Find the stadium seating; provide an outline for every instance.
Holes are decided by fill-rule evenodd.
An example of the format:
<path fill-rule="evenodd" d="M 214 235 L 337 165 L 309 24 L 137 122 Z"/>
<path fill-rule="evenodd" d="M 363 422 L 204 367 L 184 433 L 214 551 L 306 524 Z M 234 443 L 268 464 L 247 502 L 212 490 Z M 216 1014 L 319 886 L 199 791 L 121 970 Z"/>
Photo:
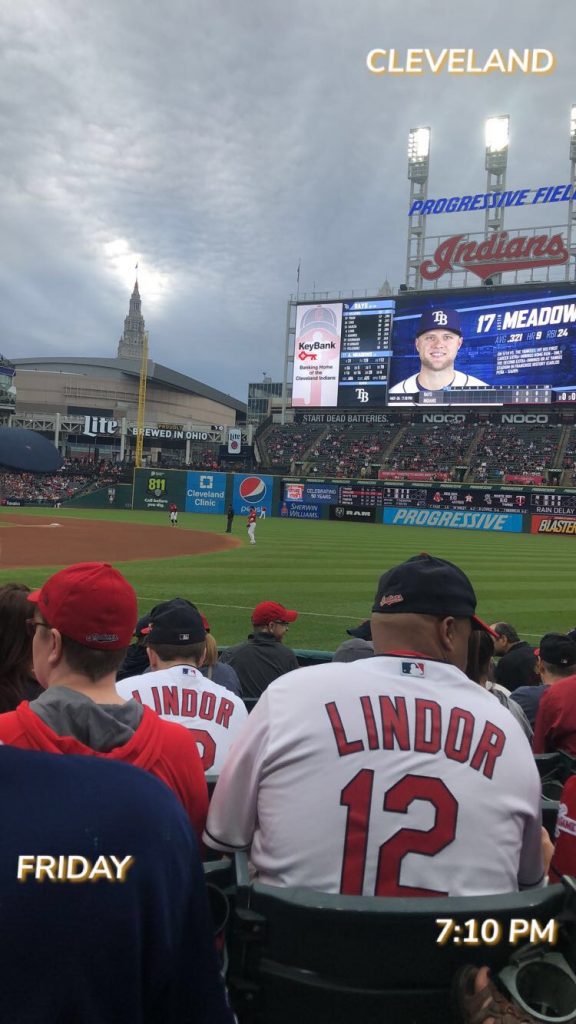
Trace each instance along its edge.
<path fill-rule="evenodd" d="M 504 474 L 527 474 L 543 471 L 554 466 L 564 427 L 559 424 L 488 424 L 482 430 L 472 461 L 471 466 L 477 481 L 494 481 L 501 482 Z"/>
<path fill-rule="evenodd" d="M 377 471 L 373 471 L 373 466 L 380 467 L 385 452 L 398 432 L 398 425 L 378 425 L 378 427 L 362 425 L 330 426 L 315 449 L 306 454 L 309 461 L 308 473 L 342 478 L 377 477 Z"/>
<path fill-rule="evenodd" d="M 262 466 L 276 472 L 281 471 L 288 473 L 292 472 L 291 467 L 295 461 L 303 461 L 305 454 L 314 444 L 326 429 L 325 425 L 292 423 L 283 425 L 274 425 L 259 435 L 258 444 L 262 460 Z"/>
<path fill-rule="evenodd" d="M 412 423 L 407 425 L 399 441 L 382 467 L 396 471 L 417 471 L 433 473 L 449 473 L 454 466 L 468 463 L 468 452 L 478 428 L 476 424 L 451 424 L 449 431 L 444 424 L 438 425 Z"/>
<path fill-rule="evenodd" d="M 565 903 L 565 892 L 561 885 L 520 893 L 486 897 L 422 899 L 352 897 L 318 893 L 306 889 L 273 887 L 249 882 L 246 857 L 237 854 L 237 882 L 235 922 L 229 943 L 230 965 L 228 980 L 233 1005 L 241 1024 L 292 1024 L 296 1021 L 312 1021 L 317 1024 L 380 1024 L 384 1021 L 421 1024 L 445 1024 L 449 1019 L 450 988 L 457 969 L 466 963 L 485 964 L 500 970 L 514 949 L 508 942 L 511 919 L 537 919 L 544 924 L 559 915 Z M 480 935 L 484 921 L 498 922 L 502 930 L 502 942 L 464 944 L 461 938 L 469 935 L 470 919 L 476 920 Z M 441 929 L 439 919 L 453 919 L 463 930 L 441 945 L 437 942 Z M 488 924 L 485 935 L 493 935 L 493 924 Z"/>

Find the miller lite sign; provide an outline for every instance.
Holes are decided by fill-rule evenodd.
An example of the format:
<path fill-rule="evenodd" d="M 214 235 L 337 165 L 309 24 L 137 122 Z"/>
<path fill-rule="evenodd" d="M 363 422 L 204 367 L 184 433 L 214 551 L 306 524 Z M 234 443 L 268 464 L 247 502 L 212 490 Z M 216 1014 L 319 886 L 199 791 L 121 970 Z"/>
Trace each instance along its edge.
<path fill-rule="evenodd" d="M 492 234 L 490 238 L 480 242 L 469 241 L 469 236 L 463 234 L 452 236 L 442 241 L 431 258 L 425 259 L 420 265 L 421 276 L 426 280 L 436 280 L 444 274 L 460 269 L 471 272 L 483 280 L 493 275 L 503 272 L 562 265 L 569 261 L 569 253 L 560 234 L 510 237 L 506 231 Z"/>

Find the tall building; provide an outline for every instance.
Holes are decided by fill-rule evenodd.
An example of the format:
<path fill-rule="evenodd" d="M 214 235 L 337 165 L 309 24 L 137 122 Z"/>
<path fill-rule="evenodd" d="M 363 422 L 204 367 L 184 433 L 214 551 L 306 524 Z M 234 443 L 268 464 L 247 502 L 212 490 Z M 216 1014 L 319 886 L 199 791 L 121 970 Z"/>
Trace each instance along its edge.
<path fill-rule="evenodd" d="M 130 300 L 129 311 L 124 321 L 124 331 L 118 345 L 118 358 L 136 359 L 141 360 L 143 348 L 145 329 L 145 322 L 141 312 L 141 300 L 138 287 L 137 277 Z"/>
<path fill-rule="evenodd" d="M 249 383 L 248 388 L 248 423 L 256 425 L 260 423 L 270 414 L 271 405 L 275 397 L 281 399 L 283 386 L 281 382 L 273 382 L 270 376 L 265 376 L 263 381 L 257 382 Z"/>

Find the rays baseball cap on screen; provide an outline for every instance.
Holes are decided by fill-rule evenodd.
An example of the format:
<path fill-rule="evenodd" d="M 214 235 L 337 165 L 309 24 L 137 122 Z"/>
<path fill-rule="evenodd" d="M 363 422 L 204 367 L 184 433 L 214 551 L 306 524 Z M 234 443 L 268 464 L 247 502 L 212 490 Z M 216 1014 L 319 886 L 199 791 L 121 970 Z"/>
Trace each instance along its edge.
<path fill-rule="evenodd" d="M 494 631 L 474 614 L 477 602 L 474 590 L 468 578 L 462 570 L 451 562 L 425 554 L 420 554 L 387 571 L 380 579 L 372 611 L 381 614 L 407 613 L 460 618 L 470 618 L 474 629 L 482 630 L 494 636 Z"/>
<path fill-rule="evenodd" d="M 69 566 L 50 577 L 42 587 L 28 595 L 28 600 L 34 603 L 47 623 L 66 637 L 88 648 L 96 650 L 118 650 L 129 646 L 134 632 L 137 620 L 137 600 L 134 590 L 120 572 L 107 563 L 87 562 Z"/>
<path fill-rule="evenodd" d="M 196 606 L 186 599 L 176 598 L 162 603 L 153 608 L 150 614 L 150 625 L 142 631 L 149 645 L 169 645 L 184 646 L 203 642 L 206 637 L 206 630 L 203 621 L 203 617 Z"/>
<path fill-rule="evenodd" d="M 270 622 L 283 622 L 290 623 L 295 621 L 298 617 L 298 611 L 287 609 L 279 603 L 269 601 L 258 604 L 254 609 L 252 616 L 252 622 L 254 626 L 262 626 L 266 625 Z"/>
<path fill-rule="evenodd" d="M 448 309 L 435 309 L 425 311 L 420 318 L 416 332 L 416 337 L 429 331 L 436 330 L 447 330 L 462 336 L 460 317 L 456 310 Z"/>

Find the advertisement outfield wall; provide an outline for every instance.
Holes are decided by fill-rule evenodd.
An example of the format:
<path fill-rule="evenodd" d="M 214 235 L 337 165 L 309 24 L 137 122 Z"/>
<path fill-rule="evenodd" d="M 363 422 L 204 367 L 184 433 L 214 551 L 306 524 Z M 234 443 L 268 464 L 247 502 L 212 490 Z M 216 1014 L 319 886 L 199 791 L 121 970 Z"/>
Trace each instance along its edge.
<path fill-rule="evenodd" d="M 395 508 L 385 508 L 383 512 L 383 524 L 388 525 L 430 527 L 482 531 L 523 533 L 524 517 L 521 513 L 479 512 L 454 510 Z"/>

